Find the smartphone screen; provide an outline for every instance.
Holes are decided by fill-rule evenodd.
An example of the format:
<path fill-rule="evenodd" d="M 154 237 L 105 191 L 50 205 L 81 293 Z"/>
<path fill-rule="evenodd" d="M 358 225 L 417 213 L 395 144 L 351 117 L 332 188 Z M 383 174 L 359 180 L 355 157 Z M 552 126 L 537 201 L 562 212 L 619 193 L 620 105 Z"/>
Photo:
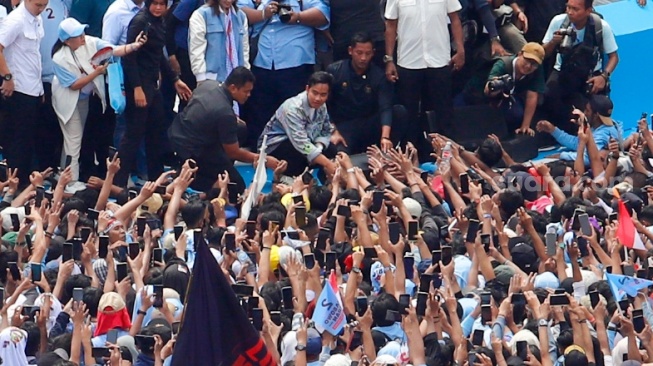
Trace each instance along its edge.
<path fill-rule="evenodd" d="M 144 233 L 146 224 L 146 218 L 143 216 L 139 216 L 141 217 L 137 217 L 137 223 L 136 221 L 137 229 L 137 235 L 138 237 L 142 237 Z"/>
<path fill-rule="evenodd" d="M 481 310 L 482 320 L 484 324 L 488 323 L 492 321 L 492 315 L 491 306 L 489 305 L 482 305 Z"/>
<path fill-rule="evenodd" d="M 73 291 L 73 301 L 79 302 L 83 300 L 83 288 L 74 288 Z"/>
<path fill-rule="evenodd" d="M 281 288 L 283 304 L 284 309 L 288 310 L 292 310 L 294 308 L 292 298 L 293 298 L 293 294 L 292 287 L 289 286 Z"/>
<path fill-rule="evenodd" d="M 356 310 L 359 316 L 363 316 L 367 310 L 368 308 L 368 301 L 367 297 L 363 296 L 356 298 Z"/>
<path fill-rule="evenodd" d="M 117 277 L 118 282 L 120 282 L 125 278 L 126 278 L 128 274 L 127 269 L 127 263 L 117 263 L 116 267 Z"/>
<path fill-rule="evenodd" d="M 428 293 L 426 292 L 418 292 L 417 295 L 416 314 L 419 316 L 425 316 L 426 308 L 427 307 Z"/>
<path fill-rule="evenodd" d="M 348 206 L 344 205 L 340 205 L 337 209 L 337 215 L 340 216 L 347 218 L 351 216 L 351 208 Z"/>
<path fill-rule="evenodd" d="M 177 241 L 182 234 L 184 230 L 184 227 L 181 225 L 175 225 L 174 228 L 174 233 L 175 241 Z"/>
<path fill-rule="evenodd" d="M 161 308 L 163 305 L 164 300 L 163 295 L 163 285 L 153 285 L 155 298 L 153 303 L 153 307 L 157 308 Z"/>
<path fill-rule="evenodd" d="M 327 239 L 329 239 L 331 235 L 331 233 L 330 229 L 326 228 L 321 228 L 318 234 L 318 237 L 316 243 L 316 249 L 317 249 L 323 252 L 326 250 Z"/>
<path fill-rule="evenodd" d="M 295 216 L 296 222 L 297 224 L 300 228 L 305 226 L 306 224 L 306 207 L 302 206 L 299 206 L 295 208 Z"/>
<path fill-rule="evenodd" d="M 360 347 L 362 344 L 363 333 L 360 331 L 355 330 L 353 334 L 348 347 L 349 351 L 353 351 Z"/>
<path fill-rule="evenodd" d="M 256 231 L 256 221 L 248 221 L 246 224 L 246 233 L 248 237 L 248 238 L 252 239 L 255 237 Z"/>
<path fill-rule="evenodd" d="M 545 235 L 546 247 L 547 255 L 551 257 L 551 256 L 555 256 L 557 247 L 557 234 L 555 233 L 546 233 Z"/>
<path fill-rule="evenodd" d="M 555 306 L 569 305 L 569 300 L 566 295 L 567 294 L 553 294 L 555 295 L 550 295 L 550 305 Z"/>
<path fill-rule="evenodd" d="M 600 300 L 599 294 L 598 291 L 593 291 L 589 293 L 591 304 L 592 308 L 595 308 L 598 304 Z"/>
<path fill-rule="evenodd" d="M 623 274 L 626 276 L 634 276 L 635 274 L 634 267 L 631 265 L 623 265 L 622 270 Z"/>
<path fill-rule="evenodd" d="M 109 242 L 109 237 L 104 235 L 99 237 L 99 257 L 102 258 L 106 258 L 108 254 Z"/>
<path fill-rule="evenodd" d="M 478 220 L 470 219 L 468 224 L 468 228 L 466 236 L 466 242 L 473 243 L 475 242 L 478 230 L 479 230 L 479 222 Z"/>
<path fill-rule="evenodd" d="M 481 305 L 491 305 L 491 293 L 489 292 L 483 292 L 480 294 L 481 300 Z"/>
<path fill-rule="evenodd" d="M 251 314 L 252 312 L 252 323 L 255 329 L 259 332 L 263 330 L 263 310 L 259 308 L 253 308 Z"/>
<path fill-rule="evenodd" d="M 107 334 L 106 340 L 108 343 L 115 344 L 117 343 L 118 335 L 118 330 L 116 329 L 112 329 L 108 331 Z"/>
<path fill-rule="evenodd" d="M 228 185 L 228 195 L 229 203 L 233 204 L 233 205 L 237 204 L 239 195 L 240 195 L 240 192 L 238 192 L 237 184 L 235 183 L 230 182 Z"/>
<path fill-rule="evenodd" d="M 36 282 L 40 281 L 42 277 L 42 268 L 40 263 L 30 263 L 31 271 L 31 279 L 33 283 Z"/>
<path fill-rule="evenodd" d="M 523 293 L 513 293 L 511 297 L 511 304 L 516 305 L 522 305 L 526 304 L 526 302 L 525 297 Z"/>
<path fill-rule="evenodd" d="M 589 256 L 588 242 L 586 238 L 580 236 L 576 238 L 578 247 L 581 257 L 581 258 Z"/>
<path fill-rule="evenodd" d="M 154 262 L 164 263 L 163 258 L 163 249 L 159 248 L 154 248 L 152 252 L 152 260 L 154 265 Z"/>
<path fill-rule="evenodd" d="M 13 227 L 13 231 L 17 231 L 16 232 L 20 230 L 20 222 L 18 214 L 12 213 L 11 212 L 10 217 Z"/>
<path fill-rule="evenodd" d="M 239 296 L 244 297 L 251 297 L 253 294 L 253 287 L 245 284 L 233 284 L 232 287 L 233 291 Z"/>
<path fill-rule="evenodd" d="M 79 261 L 81 260 L 81 256 L 83 251 L 83 245 L 82 241 L 80 237 L 75 237 L 73 238 L 72 238 L 73 258 L 74 260 Z"/>
<path fill-rule="evenodd" d="M 632 321 L 634 329 L 637 333 L 641 333 L 644 330 L 645 326 L 645 321 L 643 315 L 641 315 L 637 316 L 633 315 Z"/>
<path fill-rule="evenodd" d="M 14 281 L 19 281 L 21 278 L 20 271 L 16 262 L 8 262 L 8 266 L 10 270 L 10 272 Z"/>
<path fill-rule="evenodd" d="M 397 222 L 391 222 L 388 224 L 389 234 L 389 238 L 390 242 L 394 244 L 399 242 L 400 236 L 400 224 Z"/>
<path fill-rule="evenodd" d="M 325 252 L 326 268 L 327 272 L 328 272 L 333 269 L 334 271 L 337 258 L 337 254 L 334 252 L 327 252 L 326 254 Z"/>
<path fill-rule="evenodd" d="M 489 252 L 490 248 L 491 238 L 490 234 L 481 234 L 480 237 L 481 242 L 484 247 L 484 251 L 487 253 Z"/>
<path fill-rule="evenodd" d="M 462 194 L 468 194 L 469 192 L 469 177 L 467 173 L 462 173 L 459 175 L 460 185 L 460 189 Z"/>
<path fill-rule="evenodd" d="M 517 356 L 522 360 L 527 360 L 528 352 L 528 343 L 525 341 L 517 341 L 516 344 Z"/>
<path fill-rule="evenodd" d="M 270 318 L 273 323 L 278 326 L 281 325 L 281 313 L 278 311 L 271 311 L 270 314 Z"/>
<path fill-rule="evenodd" d="M 619 307 L 624 313 L 627 312 L 628 306 L 629 308 L 629 303 L 628 299 L 624 299 L 618 302 L 619 306 Z"/>
<path fill-rule="evenodd" d="M 580 228 L 583 235 L 587 236 L 591 236 L 592 234 L 592 229 L 589 220 L 589 215 L 585 213 L 578 215 L 578 219 L 580 223 Z"/>
<path fill-rule="evenodd" d="M 443 246 L 441 247 L 442 255 L 442 262 L 445 266 L 452 262 L 452 247 L 450 246 Z"/>
<path fill-rule="evenodd" d="M 315 255 L 311 253 L 309 254 L 305 254 L 304 257 L 304 262 L 307 269 L 312 269 L 315 265 Z"/>
<path fill-rule="evenodd" d="M 140 247 L 138 242 L 131 242 L 133 243 L 129 243 L 128 247 L 129 255 L 130 259 L 135 260 L 138 255 L 140 251 Z"/>
<path fill-rule="evenodd" d="M 373 200 L 371 208 L 372 213 L 373 212 L 379 212 L 381 209 L 384 202 L 384 192 L 382 191 L 374 191 L 373 194 Z"/>
<path fill-rule="evenodd" d="M 417 240 L 418 225 L 418 221 L 412 220 L 408 222 L 408 239 L 409 241 L 413 241 Z"/>
<path fill-rule="evenodd" d="M 62 251 L 62 261 L 65 262 L 69 261 L 69 260 L 73 259 L 73 245 L 71 242 L 67 242 L 63 244 Z"/>
<path fill-rule="evenodd" d="M 107 347 L 92 347 L 91 357 L 96 358 L 107 358 L 111 356 L 111 352 L 109 348 Z"/>
<path fill-rule="evenodd" d="M 37 186 L 36 188 L 35 205 L 36 207 L 40 207 L 43 199 L 44 197 L 45 188 L 42 186 Z"/>
<path fill-rule="evenodd" d="M 224 235 L 225 243 L 225 247 L 227 251 L 231 252 L 235 252 L 236 248 L 235 235 L 234 233 L 225 233 Z"/>

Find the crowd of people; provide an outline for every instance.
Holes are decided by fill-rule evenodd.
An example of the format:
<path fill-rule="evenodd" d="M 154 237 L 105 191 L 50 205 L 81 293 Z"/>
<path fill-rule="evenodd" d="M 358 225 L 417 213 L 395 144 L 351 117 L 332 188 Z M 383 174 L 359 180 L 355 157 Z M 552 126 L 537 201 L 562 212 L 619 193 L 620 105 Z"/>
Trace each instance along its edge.
<path fill-rule="evenodd" d="M 188 365 L 189 326 L 216 333 L 221 324 L 190 322 L 187 311 L 202 297 L 193 286 L 193 270 L 208 260 L 234 288 L 219 294 L 220 300 L 238 298 L 240 305 L 223 316 L 247 318 L 247 330 L 256 332 L 267 351 L 266 361 L 249 361 L 225 348 L 223 361 L 199 360 L 196 364 L 315 365 L 529 365 L 636 365 L 653 363 L 653 205 L 653 129 L 643 114 L 633 135 L 627 137 L 611 117 L 610 78 L 618 64 L 617 45 L 609 24 L 593 8 L 592 0 L 491 1 L 481 0 L 348 0 L 201 0 L 0 0 L 0 141 L 5 161 L 0 166 L 2 240 L 0 254 L 0 365 Z M 512 133 L 552 140 L 567 149 L 546 163 L 515 162 L 494 134 L 469 149 L 455 141 L 452 111 L 474 104 L 500 109 Z M 258 165 L 259 160 L 273 172 L 271 191 L 260 194 L 261 181 L 248 187 L 234 161 Z M 245 335 L 239 327 L 216 350 Z"/>

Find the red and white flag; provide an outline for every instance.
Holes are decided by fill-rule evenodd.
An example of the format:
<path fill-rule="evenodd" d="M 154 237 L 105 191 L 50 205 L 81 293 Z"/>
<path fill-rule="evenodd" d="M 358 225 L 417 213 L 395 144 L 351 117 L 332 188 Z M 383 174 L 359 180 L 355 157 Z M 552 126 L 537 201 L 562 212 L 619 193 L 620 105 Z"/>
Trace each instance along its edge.
<path fill-rule="evenodd" d="M 618 215 L 618 220 L 617 237 L 622 245 L 635 250 L 647 250 L 637 231 L 623 200 L 620 197 L 618 203 L 619 208 Z"/>

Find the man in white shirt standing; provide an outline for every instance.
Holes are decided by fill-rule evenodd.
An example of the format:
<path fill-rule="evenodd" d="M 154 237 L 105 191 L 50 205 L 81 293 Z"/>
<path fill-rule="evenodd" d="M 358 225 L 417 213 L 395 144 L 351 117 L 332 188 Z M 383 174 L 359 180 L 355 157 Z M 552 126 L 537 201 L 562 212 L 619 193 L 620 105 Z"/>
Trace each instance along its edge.
<path fill-rule="evenodd" d="M 403 140 L 413 142 L 420 152 L 420 157 L 428 156 L 430 145 L 421 137 L 423 131 L 430 131 L 423 113 L 430 110 L 435 111 L 438 132 L 449 134 L 451 129 L 453 107 L 452 102 L 452 71 L 462 70 L 465 60 L 462 27 L 458 12 L 462 8 L 458 0 L 388 0 L 385 13 L 386 23 L 385 39 L 386 45 L 386 54 L 384 58 L 386 65 L 386 76 L 390 82 L 397 83 L 397 92 L 408 113 L 408 121 L 403 124 L 404 134 Z M 450 34 L 447 26 L 450 20 L 451 29 L 457 52 L 451 58 Z M 396 66 L 392 55 L 395 47 L 397 43 L 397 58 Z"/>
<path fill-rule="evenodd" d="M 8 120 L 3 134 L 7 135 L 5 150 L 9 167 L 18 168 L 18 176 L 23 187 L 29 184 L 29 177 L 35 144 L 34 137 L 34 132 L 38 127 L 39 109 L 44 91 L 41 79 L 42 70 L 41 57 L 39 47 L 44 34 L 43 22 L 40 15 L 47 6 L 48 0 L 25 0 L 4 19 L 0 31 L 0 79 L 2 83 L 0 90 L 2 97 L 7 99 L 4 104 L 7 108 Z"/>

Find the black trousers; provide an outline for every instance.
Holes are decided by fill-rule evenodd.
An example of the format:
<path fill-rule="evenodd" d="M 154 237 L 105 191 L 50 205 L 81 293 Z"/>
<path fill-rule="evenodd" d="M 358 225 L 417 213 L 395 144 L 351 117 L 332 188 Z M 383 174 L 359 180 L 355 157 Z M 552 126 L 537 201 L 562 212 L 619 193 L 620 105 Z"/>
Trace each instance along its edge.
<path fill-rule="evenodd" d="M 365 118 L 354 119 L 345 121 L 341 121 L 336 124 L 337 131 L 342 135 L 348 146 L 342 146 L 340 149 L 348 154 L 352 154 L 365 153 L 369 146 L 379 144 L 382 131 L 382 127 L 379 121 L 379 114 Z M 400 135 L 404 133 L 402 128 L 406 119 L 406 112 L 404 106 L 396 104 L 393 108 L 393 123 L 390 138 L 395 146 L 400 140 Z"/>
<path fill-rule="evenodd" d="M 167 126 L 162 95 L 155 82 L 143 82 L 142 86 L 148 104 L 143 108 L 135 106 L 133 89 L 126 92 L 127 106 L 125 111 L 126 129 L 121 141 L 119 149 L 119 154 L 121 161 L 121 168 L 116 177 L 116 184 L 125 187 L 130 172 L 136 169 L 136 158 L 140 143 L 144 138 L 145 144 L 148 176 L 149 180 L 156 180 L 163 170 L 162 155 L 163 137 Z"/>
<path fill-rule="evenodd" d="M 58 167 L 60 164 L 63 141 L 63 135 L 56 115 L 52 105 L 52 98 L 51 83 L 43 82 L 44 92 L 44 97 L 43 102 L 39 106 L 38 128 L 32 132 L 36 142 L 34 147 L 38 163 L 37 168 L 42 171 L 49 167 Z"/>
<path fill-rule="evenodd" d="M 113 135 L 116 121 L 115 113 L 107 101 L 106 110 L 102 112 L 102 102 L 99 96 L 91 95 L 89 102 L 89 111 L 84 130 L 80 158 L 80 181 L 87 181 L 89 177 L 94 176 L 102 178 L 106 175 L 106 160 L 108 156 L 109 147 L 113 145 Z M 94 163 L 97 158 L 98 164 Z"/>
<path fill-rule="evenodd" d="M 584 95 L 581 89 L 583 85 L 582 83 L 578 86 L 578 82 L 570 82 L 561 77 L 560 71 L 554 70 L 547 81 L 543 107 L 548 115 L 549 121 L 564 131 L 573 135 L 577 135 L 577 126 L 570 122 L 573 105 L 583 111 L 588 99 Z"/>
<path fill-rule="evenodd" d="M 20 180 L 19 187 L 25 187 L 30 183 L 29 178 L 33 168 L 32 163 L 35 156 L 35 131 L 42 128 L 39 123 L 39 115 L 42 102 L 42 97 L 35 97 L 14 91 L 11 97 L 4 100 L 4 106 L 7 110 L 5 129 L 2 133 L 8 136 L 4 150 L 9 168 L 18 168 L 17 175 Z"/>
<path fill-rule="evenodd" d="M 258 139 L 265 126 L 280 105 L 287 99 L 296 95 L 304 90 L 308 80 L 313 71 L 313 65 L 304 65 L 292 68 L 279 70 L 269 70 L 256 67 L 253 67 L 252 70 L 256 78 L 256 84 L 250 98 L 245 105 L 241 114 L 248 126 L 248 136 L 246 146 L 251 148 L 256 149 Z"/>
<path fill-rule="evenodd" d="M 402 126 L 403 134 L 400 140 L 412 142 L 418 150 L 421 158 L 427 157 L 432 148 L 423 137 L 423 132 L 436 132 L 450 134 L 452 130 L 453 103 L 452 98 L 452 72 L 450 67 L 418 69 L 408 69 L 397 66 L 398 72 L 397 91 L 400 102 L 406 108 L 407 116 L 407 122 Z M 432 131 L 427 121 L 425 111 L 435 111 L 436 123 Z"/>
<path fill-rule="evenodd" d="M 285 173 L 285 175 L 294 177 L 302 174 L 307 167 L 317 167 L 317 165 L 309 163 L 305 155 L 295 149 L 295 148 L 289 140 L 285 140 L 271 152 L 269 154 L 279 160 L 284 160 L 289 164 Z M 328 159 L 333 159 L 341 147 L 330 144 L 326 150 L 322 152 Z"/>

